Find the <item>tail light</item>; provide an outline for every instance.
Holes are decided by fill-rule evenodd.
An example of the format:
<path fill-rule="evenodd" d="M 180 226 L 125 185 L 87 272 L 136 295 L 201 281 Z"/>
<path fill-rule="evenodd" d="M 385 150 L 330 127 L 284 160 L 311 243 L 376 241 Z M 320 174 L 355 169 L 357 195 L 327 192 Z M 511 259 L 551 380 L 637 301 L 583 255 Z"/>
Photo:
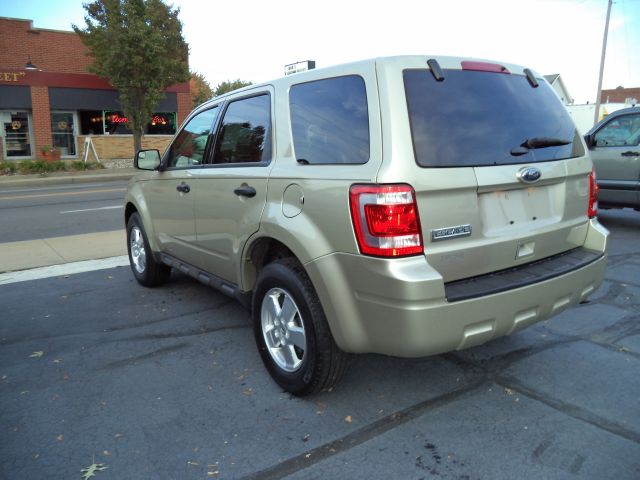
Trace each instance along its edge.
<path fill-rule="evenodd" d="M 596 176 L 595 169 L 592 169 L 592 171 L 589 175 L 589 200 L 587 213 L 589 218 L 593 218 L 597 216 L 598 204 L 598 196 L 599 188 L 596 181 Z"/>
<path fill-rule="evenodd" d="M 363 254 L 386 257 L 396 257 L 423 254 L 423 244 L 415 193 L 412 187 L 408 185 L 353 185 L 350 190 L 350 202 L 351 214 L 359 247 Z"/>

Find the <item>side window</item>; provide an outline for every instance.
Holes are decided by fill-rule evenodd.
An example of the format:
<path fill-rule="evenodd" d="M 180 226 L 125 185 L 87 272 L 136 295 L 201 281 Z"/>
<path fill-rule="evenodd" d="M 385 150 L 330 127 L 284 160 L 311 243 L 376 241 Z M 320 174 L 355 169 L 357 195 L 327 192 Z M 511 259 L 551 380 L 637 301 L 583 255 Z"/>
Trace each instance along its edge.
<path fill-rule="evenodd" d="M 183 168 L 202 164 L 210 134 L 211 128 L 218 114 L 218 106 L 211 109 L 204 111 L 193 117 L 177 135 L 170 147 L 166 164 L 167 167 Z"/>
<path fill-rule="evenodd" d="M 608 123 L 595 134 L 595 142 L 597 147 L 618 146 L 636 146 L 640 144 L 640 114 L 623 115 L 612 120 Z"/>
<path fill-rule="evenodd" d="M 364 81 L 361 77 L 354 75 L 321 80 L 291 86 L 289 97 L 292 133 L 296 159 L 303 163 L 316 164 L 363 164 L 368 161 L 370 153 L 369 122 L 366 92 Z"/>
<path fill-rule="evenodd" d="M 228 106 L 223 117 L 216 144 L 213 161 L 214 164 L 240 163 L 251 163 L 268 162 L 271 158 L 271 113 L 270 96 L 267 94 L 233 101 Z"/>

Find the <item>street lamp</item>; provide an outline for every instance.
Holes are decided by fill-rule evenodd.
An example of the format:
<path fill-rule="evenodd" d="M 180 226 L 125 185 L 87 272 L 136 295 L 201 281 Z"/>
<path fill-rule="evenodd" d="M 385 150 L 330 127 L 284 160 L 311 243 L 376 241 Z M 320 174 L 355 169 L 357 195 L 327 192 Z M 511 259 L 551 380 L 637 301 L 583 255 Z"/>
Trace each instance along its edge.
<path fill-rule="evenodd" d="M 25 66 L 25 69 L 30 70 L 35 70 L 39 69 L 31 62 L 31 59 L 29 55 L 28 61 Z"/>
<path fill-rule="evenodd" d="M 604 69 L 607 40 L 609 25 L 610 16 L 612 4 L 612 0 L 608 0 L 607 12 L 606 17 L 602 48 L 599 74 L 597 95 L 596 102 L 595 112 L 594 117 L 594 125 L 598 123 L 601 101 L 601 93 Z"/>

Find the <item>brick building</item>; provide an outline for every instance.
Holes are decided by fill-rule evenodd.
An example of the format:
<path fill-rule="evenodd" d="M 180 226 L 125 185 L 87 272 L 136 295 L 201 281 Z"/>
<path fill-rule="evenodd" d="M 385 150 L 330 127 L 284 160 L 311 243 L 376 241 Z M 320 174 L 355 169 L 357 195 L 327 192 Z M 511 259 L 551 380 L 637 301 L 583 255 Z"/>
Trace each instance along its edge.
<path fill-rule="evenodd" d="M 86 139 L 90 138 L 100 159 L 132 157 L 133 138 L 127 126 L 128 121 L 121 110 L 117 93 L 107 81 L 86 71 L 91 60 L 79 37 L 73 32 L 34 28 L 31 20 L 0 17 L 0 144 L 0 160 L 19 160 L 36 158 L 43 151 L 53 147 L 60 152 L 62 158 L 79 159 L 83 157 Z M 165 148 L 179 124 L 185 119 L 190 110 L 189 83 L 185 82 L 167 89 L 165 98 L 158 105 L 146 128 L 143 144 L 145 148 Z"/>
<path fill-rule="evenodd" d="M 614 89 L 602 90 L 601 95 L 601 103 L 628 103 L 631 107 L 631 104 L 636 104 L 640 99 L 640 87 L 630 88 L 625 88 L 621 86 Z"/>

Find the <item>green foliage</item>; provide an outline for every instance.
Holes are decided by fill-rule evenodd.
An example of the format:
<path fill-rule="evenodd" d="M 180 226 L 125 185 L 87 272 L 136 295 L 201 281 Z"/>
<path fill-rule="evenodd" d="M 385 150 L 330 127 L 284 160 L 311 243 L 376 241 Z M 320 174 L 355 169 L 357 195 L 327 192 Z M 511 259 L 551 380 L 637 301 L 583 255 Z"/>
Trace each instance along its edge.
<path fill-rule="evenodd" d="M 101 163 L 77 161 L 70 162 L 60 161 L 51 161 L 39 159 L 35 160 L 26 160 L 19 162 L 0 162 L 0 175 L 12 175 L 17 173 L 24 174 L 44 174 L 63 171 L 78 171 L 104 169 L 105 167 Z"/>
<path fill-rule="evenodd" d="M 215 96 L 219 96 L 221 95 L 246 86 L 252 85 L 252 82 L 248 81 L 248 82 L 238 79 L 232 81 L 225 81 L 221 83 L 215 88 L 214 93 Z"/>
<path fill-rule="evenodd" d="M 18 169 L 17 164 L 14 162 L 0 162 L 0 175 L 11 175 L 15 174 Z"/>
<path fill-rule="evenodd" d="M 28 160 L 23 161 L 16 165 L 16 170 L 23 174 L 42 174 L 65 170 L 65 162 L 61 161 L 48 161 L 39 159 L 34 161 Z"/>
<path fill-rule="evenodd" d="M 158 103 L 164 96 L 165 89 L 171 85 L 189 80 L 188 59 L 188 47 L 182 35 L 182 25 L 178 18 L 179 9 L 174 10 L 160 0 L 97 0 L 84 5 L 86 11 L 84 28 L 73 25 L 74 30 L 88 48 L 93 58 L 90 71 L 108 80 L 118 90 L 119 100 L 134 136 L 134 150 L 139 149 L 144 128 Z"/>
<path fill-rule="evenodd" d="M 190 85 L 191 103 L 192 109 L 210 99 L 213 98 L 213 91 L 209 83 L 203 75 L 197 72 L 191 72 Z"/>
<path fill-rule="evenodd" d="M 70 165 L 70 170 L 81 171 L 85 170 L 89 170 L 104 169 L 105 167 L 101 163 L 95 162 L 89 162 L 77 161 L 73 161 Z"/>

